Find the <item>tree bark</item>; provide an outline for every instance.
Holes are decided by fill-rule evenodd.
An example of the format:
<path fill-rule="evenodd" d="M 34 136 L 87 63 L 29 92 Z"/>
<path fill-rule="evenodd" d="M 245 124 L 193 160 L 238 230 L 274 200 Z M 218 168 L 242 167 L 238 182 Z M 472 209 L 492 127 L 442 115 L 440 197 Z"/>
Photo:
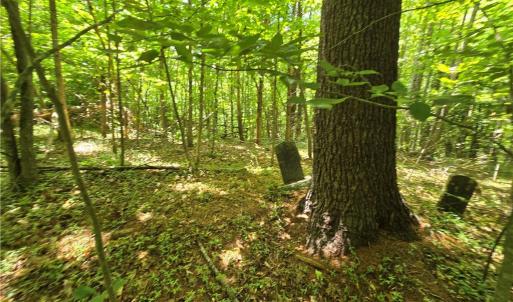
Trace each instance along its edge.
<path fill-rule="evenodd" d="M 105 286 L 109 296 L 110 301 L 114 302 L 117 301 L 112 285 L 111 273 L 106 260 L 101 233 L 101 225 L 95 211 L 91 200 L 87 192 L 87 188 L 82 178 L 80 173 L 76 154 L 73 148 L 73 142 L 70 130 L 68 127 L 69 123 L 65 121 L 66 116 L 61 103 L 54 88 L 47 79 L 43 68 L 40 63 L 35 63 L 35 69 L 41 85 L 53 103 L 58 114 L 61 132 L 65 141 L 72 173 L 85 205 L 86 211 L 92 223 L 96 250 L 103 275 Z M 21 46 L 20 50 L 26 54 L 29 62 L 35 58 L 35 52 L 22 27 L 17 2 L 12 0 L 1 0 L 1 4 L 6 8 L 13 38 L 21 42 Z"/>
<path fill-rule="evenodd" d="M 57 94 L 58 98 L 62 105 L 64 114 L 66 115 L 66 120 L 68 123 L 68 128 L 72 129 L 69 117 L 66 101 L 65 95 L 64 80 L 62 73 L 62 65 L 61 54 L 58 50 L 54 52 L 54 58 L 55 74 Z M 56 7 L 55 0 L 49 0 L 50 20 L 52 40 L 52 47 L 57 48 L 59 44 L 58 33 L 58 26 L 57 11 Z M 71 132 L 72 137 L 74 132 Z"/>
<path fill-rule="evenodd" d="M 318 109 L 315 115 L 316 134 L 314 140 L 313 184 L 313 210 L 311 216 L 307 246 L 310 253 L 331 257 L 347 253 L 350 248 L 369 244 L 377 239 L 378 230 L 384 229 L 397 234 L 406 239 L 416 238 L 414 227 L 416 221 L 400 196 L 397 183 L 395 138 L 396 134 L 396 111 L 352 100 L 348 100 L 330 110 Z M 324 0 L 322 14 L 319 59 L 325 60 L 335 66 L 351 66 L 357 70 L 377 70 L 381 75 L 368 78 L 373 85 L 386 84 L 390 86 L 397 78 L 397 68 L 399 33 L 399 15 L 393 13 L 401 10 L 401 0 L 374 1 L 370 0 Z M 342 88 L 331 83 L 319 66 L 318 71 L 318 81 L 321 87 L 317 92 L 317 97 L 333 97 L 333 91 L 367 99 L 370 95 L 364 87 Z M 344 44 L 338 43 L 374 20 L 390 15 L 379 24 L 353 37 Z M 394 106 L 395 102 L 385 98 L 372 98 L 373 101 Z"/>
<path fill-rule="evenodd" d="M 237 121 L 237 125 L 239 140 L 242 142 L 246 141 L 245 140 L 244 135 L 243 114 L 241 100 L 241 85 L 242 87 L 240 76 L 240 72 L 236 71 L 236 101 Z"/>
<path fill-rule="evenodd" d="M 30 73 L 23 81 L 20 88 L 20 100 L 21 104 L 20 113 L 20 129 L 19 133 L 20 165 L 21 169 L 18 183 L 22 189 L 32 185 L 36 181 L 37 173 L 35 154 L 33 143 L 33 112 L 34 108 L 32 74 Z M 30 59 L 25 47 L 26 47 L 24 39 L 28 37 L 22 37 L 17 33 L 13 32 L 17 25 L 11 23 L 16 19 L 21 21 L 17 2 L 9 2 L 13 7 L 9 13 L 15 15 L 9 21 L 12 36 L 14 44 L 14 48 L 17 61 L 16 62 L 18 74 L 21 74 L 30 64 Z"/>
<path fill-rule="evenodd" d="M 263 98 L 264 80 L 262 75 L 260 75 L 259 78 L 257 86 L 257 103 L 256 124 L 256 138 L 255 142 L 257 145 L 261 145 L 262 133 L 262 122 L 263 102 Z"/>
<path fill-rule="evenodd" d="M 1 130 L 2 148 L 7 162 L 9 175 L 10 185 L 13 190 L 17 190 L 19 186 L 18 181 L 21 171 L 20 161 L 17 148 L 15 136 L 15 128 L 12 122 L 11 117 L 11 112 L 1 121 Z M 2 107 L 7 100 L 8 96 L 8 88 L 7 84 L 5 80 L 2 75 L 1 79 L 0 100 Z"/>

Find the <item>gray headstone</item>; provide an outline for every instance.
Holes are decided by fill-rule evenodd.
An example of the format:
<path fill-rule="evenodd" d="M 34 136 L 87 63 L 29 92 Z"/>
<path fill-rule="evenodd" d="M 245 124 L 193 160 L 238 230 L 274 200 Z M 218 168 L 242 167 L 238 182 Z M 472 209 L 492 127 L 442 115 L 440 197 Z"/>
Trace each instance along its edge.
<path fill-rule="evenodd" d="M 451 212 L 460 215 L 464 213 L 468 203 L 477 185 L 476 181 L 466 176 L 462 175 L 455 175 L 451 176 L 447 185 L 446 190 L 443 195 L 437 206 L 442 211 Z"/>
<path fill-rule="evenodd" d="M 279 165 L 283 181 L 286 184 L 292 183 L 300 180 L 304 179 L 304 174 L 300 163 L 301 159 L 297 148 L 294 142 L 282 142 L 275 147 L 275 150 Z"/>

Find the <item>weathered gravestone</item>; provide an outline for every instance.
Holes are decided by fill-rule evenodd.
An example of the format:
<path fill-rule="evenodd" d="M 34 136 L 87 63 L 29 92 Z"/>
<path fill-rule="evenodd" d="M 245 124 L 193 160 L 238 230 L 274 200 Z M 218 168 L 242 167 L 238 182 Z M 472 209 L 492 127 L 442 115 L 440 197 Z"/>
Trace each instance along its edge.
<path fill-rule="evenodd" d="M 276 153 L 282 177 L 285 184 L 292 183 L 304 179 L 304 176 L 300 161 L 301 159 L 297 148 L 294 142 L 282 142 L 275 147 Z"/>
<path fill-rule="evenodd" d="M 477 185 L 476 181 L 466 176 L 462 175 L 455 175 L 451 176 L 447 185 L 446 190 L 443 195 L 437 206 L 442 211 L 451 212 L 460 215 L 464 213 L 468 203 Z"/>

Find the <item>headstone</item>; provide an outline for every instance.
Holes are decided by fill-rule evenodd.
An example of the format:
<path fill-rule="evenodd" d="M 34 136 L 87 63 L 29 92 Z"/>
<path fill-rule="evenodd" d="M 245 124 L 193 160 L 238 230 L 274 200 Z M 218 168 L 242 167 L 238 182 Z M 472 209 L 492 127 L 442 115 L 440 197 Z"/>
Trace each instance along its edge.
<path fill-rule="evenodd" d="M 304 176 L 300 161 L 301 159 L 297 148 L 294 142 L 282 142 L 275 147 L 276 153 L 283 181 L 286 184 L 292 183 L 300 180 L 304 179 Z"/>
<path fill-rule="evenodd" d="M 449 180 L 445 191 L 441 199 L 438 203 L 438 208 L 442 211 L 451 212 L 460 215 L 464 213 L 468 203 L 473 194 L 474 190 L 476 189 L 477 183 L 476 181 L 466 176 L 462 175 L 453 175 Z"/>

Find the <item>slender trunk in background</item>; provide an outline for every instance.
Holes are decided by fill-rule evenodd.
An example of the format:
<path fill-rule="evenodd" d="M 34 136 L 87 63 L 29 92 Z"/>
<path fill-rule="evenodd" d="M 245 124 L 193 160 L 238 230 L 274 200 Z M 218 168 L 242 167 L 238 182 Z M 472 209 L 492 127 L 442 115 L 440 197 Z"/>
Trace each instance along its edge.
<path fill-rule="evenodd" d="M 68 126 L 71 132 L 72 137 L 73 134 L 68 111 L 67 106 L 65 95 L 64 79 L 62 73 L 62 66 L 61 55 L 60 51 L 54 51 L 54 57 L 55 75 L 56 83 L 57 95 L 62 105 L 64 114 L 67 116 L 65 120 L 69 123 Z M 56 7 L 55 0 L 49 0 L 50 20 L 52 40 L 52 47 L 56 49 L 59 44 L 58 35 L 58 26 L 57 11 Z"/>
<path fill-rule="evenodd" d="M 20 88 L 20 118 L 19 125 L 20 129 L 19 134 L 19 140 L 20 160 L 21 172 L 19 178 L 20 189 L 24 189 L 34 184 L 37 178 L 37 171 L 35 153 L 33 142 L 33 112 L 34 108 L 33 93 L 32 74 L 28 74 L 23 81 Z M 21 74 L 30 64 L 30 60 L 29 55 L 26 50 L 25 40 L 28 41 L 28 37 L 20 35 L 14 32 L 16 25 L 11 23 L 16 19 L 21 20 L 17 3 L 13 1 L 9 1 L 13 7 L 9 13 L 14 15 L 9 17 L 9 22 L 14 45 L 15 54 L 17 59 L 16 64 L 18 74 Z"/>
<path fill-rule="evenodd" d="M 107 123 L 107 100 L 106 89 L 107 89 L 105 81 L 106 81 L 105 76 L 106 75 L 101 75 L 98 89 L 100 94 L 100 128 L 102 137 L 105 138 L 107 137 L 107 132 L 108 128 Z"/>
<path fill-rule="evenodd" d="M 278 117 L 277 94 L 277 77 L 275 74 L 272 79 L 271 97 L 272 99 L 272 136 L 271 159 L 271 165 L 274 165 L 275 151 L 275 147 L 277 143 L 278 137 Z M 273 68 L 275 72 L 278 70 L 277 65 L 277 61 L 275 58 L 274 63 L 274 68 Z"/>
<path fill-rule="evenodd" d="M 167 134 L 169 125 L 169 121 L 167 117 L 167 105 L 165 101 L 165 91 L 164 93 L 165 88 L 161 87 L 159 92 L 159 96 L 160 118 L 160 125 L 162 129 L 164 138 L 167 138 Z M 162 48 L 160 49 L 159 62 L 159 66 L 160 70 L 164 70 L 163 55 L 164 57 L 164 49 Z"/>
<path fill-rule="evenodd" d="M 218 116 L 219 107 L 218 109 L 219 103 L 218 99 L 219 79 L 219 70 L 216 70 L 216 77 L 214 90 L 213 101 L 213 106 L 212 129 L 210 139 L 210 152 L 213 154 L 215 150 L 215 140 L 217 139 L 218 125 Z M 226 115 L 225 117 L 225 126 L 226 124 Z"/>
<path fill-rule="evenodd" d="M 67 149 L 71 170 L 85 205 L 86 211 L 92 223 L 95 240 L 95 245 L 99 263 L 102 270 L 104 280 L 104 284 L 109 296 L 111 302 L 117 301 L 112 285 L 111 273 L 106 260 L 101 233 L 101 224 L 95 212 L 94 207 L 87 192 L 87 188 L 81 176 L 75 152 L 73 148 L 73 142 L 70 129 L 68 127 L 69 123 L 65 121 L 66 115 L 54 87 L 50 84 L 46 78 L 44 70 L 40 64 L 35 64 L 35 68 L 41 85 L 53 103 L 58 114 L 59 119 L 59 123 Z M 1 0 L 2 4 L 7 10 L 13 38 L 21 42 L 22 51 L 27 54 L 27 58 L 30 60 L 35 58 L 35 53 L 23 30 L 19 16 L 19 12 L 17 2 L 12 0 Z"/>
<path fill-rule="evenodd" d="M 119 45 L 119 41 L 115 41 L 116 56 L 115 54 L 116 72 L 116 92 L 118 107 L 118 120 L 119 124 L 120 146 L 120 153 L 119 155 L 120 165 L 123 166 L 125 162 L 125 134 L 124 129 L 125 121 L 123 104 L 121 79 L 120 70 Z M 112 0 L 112 6 L 114 13 L 116 10 L 116 1 Z"/>
<path fill-rule="evenodd" d="M 198 131 L 196 157 L 194 165 L 194 169 L 197 170 L 199 167 L 201 156 L 202 137 L 203 125 L 203 120 L 205 101 L 204 103 L 205 69 L 205 54 L 202 54 L 201 57 L 200 78 L 199 97 L 199 104 L 198 127 Z"/>
<path fill-rule="evenodd" d="M 173 88 L 169 69 L 164 51 L 163 54 L 163 62 L 165 70 L 169 91 L 171 97 L 173 110 L 175 117 L 175 119 L 178 125 L 180 133 L 182 144 L 183 149 L 187 160 L 189 165 L 191 164 L 188 147 L 186 135 L 184 126 L 180 115 Z"/>
<path fill-rule="evenodd" d="M 233 72 L 232 74 L 230 84 L 230 129 L 229 133 L 231 138 L 233 132 L 234 132 L 235 127 L 235 123 L 234 121 L 235 117 L 234 110 L 233 94 L 234 90 L 233 77 Z"/>
<path fill-rule="evenodd" d="M 139 143 L 141 127 L 141 108 L 142 94 L 142 90 L 143 84 L 142 79 L 140 79 L 138 88 L 137 89 L 137 94 L 136 113 L 136 127 L 135 125 L 136 131 L 136 144 L 138 145 Z M 143 73 L 143 70 L 141 70 L 141 73 Z"/>
<path fill-rule="evenodd" d="M 285 141 L 293 141 L 293 132 L 292 132 L 295 127 L 295 113 L 298 105 L 289 102 L 293 97 L 297 96 L 297 86 L 296 82 L 288 85 L 287 90 L 286 116 L 285 135 Z M 297 72 L 295 67 L 290 66 L 288 73 L 290 77 L 296 79 Z"/>
<path fill-rule="evenodd" d="M 1 134 L 2 150 L 7 162 L 9 175 L 10 185 L 13 190 L 17 190 L 19 186 L 18 182 L 18 178 L 21 172 L 20 160 L 18 154 L 15 135 L 15 128 L 13 124 L 11 118 L 13 113 L 8 113 L 5 117 L 1 122 Z M 2 107 L 7 100 L 8 96 L 8 87 L 5 79 L 1 75 L 0 103 Z"/>
<path fill-rule="evenodd" d="M 303 106 L 302 108 L 304 112 L 305 132 L 306 132 L 307 144 L 307 150 L 308 158 L 312 160 L 313 155 L 312 140 L 312 132 L 309 117 L 308 110 L 307 106 Z M 304 92 L 304 87 L 302 87 L 300 91 L 300 96 L 304 98 L 305 97 Z"/>
<path fill-rule="evenodd" d="M 299 141 L 301 133 L 302 121 L 302 115 L 304 111 L 305 104 L 297 104 L 297 107 L 295 119 L 296 123 L 295 124 L 295 132 L 294 136 L 296 141 Z M 299 38 L 298 47 L 300 50 L 302 47 L 302 42 L 301 40 L 303 36 L 303 13 L 301 0 L 298 0 L 297 3 L 296 18 L 301 24 L 299 27 L 298 40 Z M 301 54 L 298 54 L 298 60 L 300 63 L 296 71 L 295 77 L 299 83 L 303 76 L 302 71 L 303 63 L 302 65 Z M 300 89 L 299 94 L 300 96 L 304 97 L 304 88 L 302 84 L 299 88 Z"/>
<path fill-rule="evenodd" d="M 255 141 L 257 145 L 261 145 L 262 127 L 262 122 L 263 100 L 264 78 L 260 74 L 257 86 L 257 103 L 256 124 L 256 139 Z"/>
<path fill-rule="evenodd" d="M 241 84 L 240 71 L 236 71 L 236 99 L 237 121 L 237 126 L 239 139 L 241 142 L 245 142 L 244 133 L 243 116 L 241 100 Z M 240 65 L 238 65 L 236 69 L 240 69 Z"/>
<path fill-rule="evenodd" d="M 187 72 L 188 80 L 188 94 L 187 121 L 186 126 L 187 124 L 187 143 L 188 147 L 192 147 L 194 145 L 193 140 L 193 111 L 194 107 L 193 88 L 193 64 L 191 63 L 189 64 L 188 65 L 188 74 Z M 188 50 L 192 52 L 192 46 L 190 46 Z"/>
<path fill-rule="evenodd" d="M 110 26 L 106 23 L 105 30 L 106 28 L 107 38 L 106 47 L 108 58 L 108 76 L 107 78 L 108 94 L 107 94 L 110 107 L 110 111 L 111 133 L 111 138 L 112 150 L 114 154 L 117 154 L 117 146 L 115 130 L 116 130 L 115 119 L 115 113 L 114 96 L 115 94 L 113 90 L 113 74 L 114 64 L 113 60 L 111 44 L 110 35 Z M 104 0 L 104 12 L 106 18 L 109 15 L 108 2 Z"/>

